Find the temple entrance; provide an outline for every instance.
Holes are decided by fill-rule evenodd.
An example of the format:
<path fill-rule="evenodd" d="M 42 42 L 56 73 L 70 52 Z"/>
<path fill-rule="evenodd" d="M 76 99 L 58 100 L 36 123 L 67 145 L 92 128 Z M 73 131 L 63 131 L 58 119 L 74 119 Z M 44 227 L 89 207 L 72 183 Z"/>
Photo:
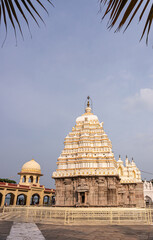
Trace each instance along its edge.
<path fill-rule="evenodd" d="M 89 205 L 88 200 L 89 187 L 84 181 L 84 179 L 81 179 L 81 183 L 79 183 L 77 188 L 76 191 L 75 200 L 76 198 L 76 205 L 79 206 L 85 206 Z"/>
<path fill-rule="evenodd" d="M 80 195 L 81 199 L 81 203 L 84 204 L 85 202 L 85 192 L 81 192 Z"/>
<path fill-rule="evenodd" d="M 152 204 L 152 200 L 149 196 L 145 196 L 145 199 L 146 207 L 150 206 Z"/>

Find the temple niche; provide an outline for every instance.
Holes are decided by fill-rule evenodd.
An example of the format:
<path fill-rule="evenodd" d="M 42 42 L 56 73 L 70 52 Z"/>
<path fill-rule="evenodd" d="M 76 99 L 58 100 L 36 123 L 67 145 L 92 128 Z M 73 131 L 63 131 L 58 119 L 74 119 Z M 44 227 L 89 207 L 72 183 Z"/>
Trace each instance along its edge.
<path fill-rule="evenodd" d="M 103 128 L 103 123 L 100 123 L 97 116 L 93 114 L 90 105 L 90 99 L 88 96 L 87 101 L 87 105 L 84 114 L 76 119 L 76 125 L 72 128 L 72 132 L 67 135 L 64 142 L 64 148 L 57 161 L 57 169 L 52 176 L 55 180 L 56 188 L 56 206 L 83 206 L 98 207 L 107 206 L 116 207 L 120 206 L 125 207 L 144 207 L 143 184 L 141 178 L 141 174 L 133 159 L 130 162 L 126 156 L 125 167 L 120 156 L 118 161 L 115 160 L 114 154 L 112 151 L 112 146 L 111 142 Z"/>

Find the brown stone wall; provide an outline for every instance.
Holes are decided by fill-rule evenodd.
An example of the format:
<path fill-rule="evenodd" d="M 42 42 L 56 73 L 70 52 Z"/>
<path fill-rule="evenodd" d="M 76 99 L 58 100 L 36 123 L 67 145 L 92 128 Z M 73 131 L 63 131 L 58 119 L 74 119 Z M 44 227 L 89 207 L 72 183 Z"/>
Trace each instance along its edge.
<path fill-rule="evenodd" d="M 143 187 L 143 183 L 133 184 L 121 184 L 117 176 L 102 176 L 98 177 L 92 176 L 87 177 L 75 177 L 59 178 L 55 179 L 56 187 L 56 206 L 108 206 L 133 207 L 144 207 Z"/>
<path fill-rule="evenodd" d="M 137 207 L 144 207 L 145 206 L 144 199 L 144 198 L 143 183 L 139 183 L 136 185 L 135 192 L 135 200 L 137 204 Z"/>
<path fill-rule="evenodd" d="M 143 183 L 128 183 L 124 184 L 120 184 L 118 188 L 118 204 L 119 206 L 128 207 L 144 207 L 144 198 L 143 187 Z"/>

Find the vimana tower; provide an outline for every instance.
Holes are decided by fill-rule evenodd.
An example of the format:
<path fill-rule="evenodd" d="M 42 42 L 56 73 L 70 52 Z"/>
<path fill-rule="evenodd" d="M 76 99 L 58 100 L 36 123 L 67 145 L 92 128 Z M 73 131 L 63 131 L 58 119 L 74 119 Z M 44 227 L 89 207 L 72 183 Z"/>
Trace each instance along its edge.
<path fill-rule="evenodd" d="M 87 105 L 84 114 L 76 119 L 76 125 L 72 128 L 72 132 L 67 135 L 64 142 L 64 148 L 57 162 L 57 169 L 52 176 L 55 180 L 56 188 L 56 206 L 72 206 L 107 207 L 144 207 L 143 184 L 141 178 L 141 174 L 139 170 L 136 166 L 134 160 L 130 161 L 126 156 L 125 167 L 120 157 L 117 162 L 112 151 L 112 146 L 111 142 L 103 128 L 103 123 L 100 123 L 97 116 L 92 113 L 90 96 L 87 99 Z"/>

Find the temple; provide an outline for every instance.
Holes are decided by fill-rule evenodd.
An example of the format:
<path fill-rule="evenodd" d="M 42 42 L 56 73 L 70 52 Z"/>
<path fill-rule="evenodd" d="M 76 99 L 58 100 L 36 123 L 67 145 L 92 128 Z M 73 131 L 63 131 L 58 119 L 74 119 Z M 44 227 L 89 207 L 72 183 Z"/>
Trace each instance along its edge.
<path fill-rule="evenodd" d="M 105 207 L 110 206 L 115 207 L 119 206 L 126 207 L 144 207 L 144 203 L 143 184 L 141 178 L 141 174 L 133 159 L 130 162 L 126 156 L 125 167 L 120 156 L 118 161 L 115 160 L 114 154 L 112 151 L 112 146 L 111 142 L 103 128 L 103 122 L 100 123 L 97 116 L 92 113 L 90 96 L 87 99 L 87 103 L 84 114 L 76 119 L 76 125 L 72 128 L 72 132 L 67 135 L 64 142 L 64 148 L 57 162 L 57 169 L 52 176 L 55 180 L 56 188 L 56 206 L 78 206 Z"/>

